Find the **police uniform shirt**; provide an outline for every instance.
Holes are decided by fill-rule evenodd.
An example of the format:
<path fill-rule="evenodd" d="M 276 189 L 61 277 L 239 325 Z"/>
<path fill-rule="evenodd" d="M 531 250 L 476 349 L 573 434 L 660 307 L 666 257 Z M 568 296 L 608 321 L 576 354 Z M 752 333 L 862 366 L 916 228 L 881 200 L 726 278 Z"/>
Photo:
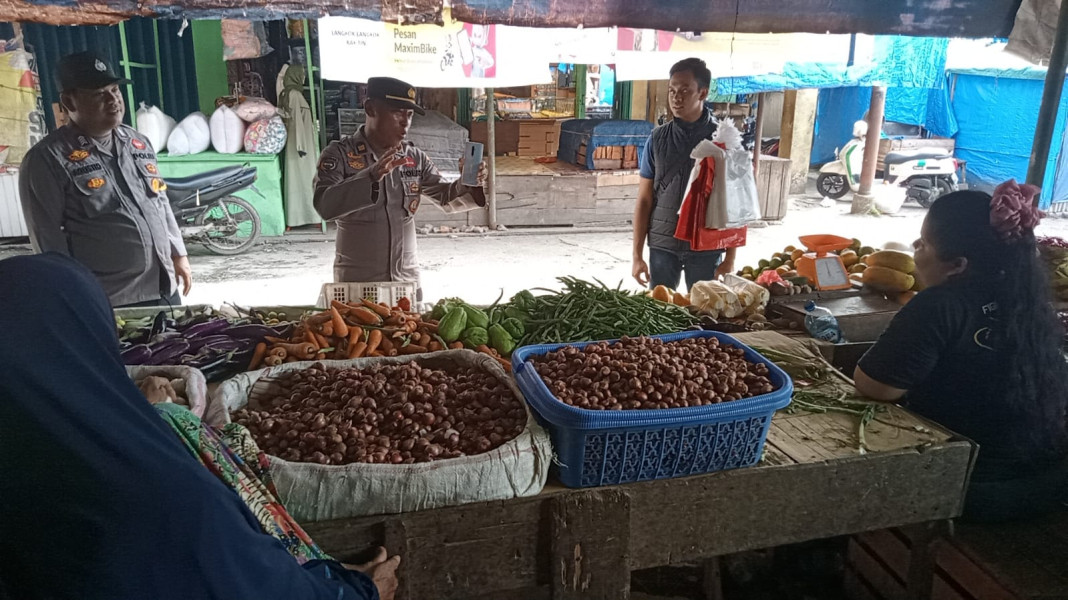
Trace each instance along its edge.
<path fill-rule="evenodd" d="M 110 143 L 98 143 L 71 124 L 60 128 L 33 147 L 24 158 L 20 172 L 20 195 L 33 246 L 36 252 L 61 252 L 81 262 L 97 276 L 114 306 L 155 300 L 172 295 L 177 290 L 172 257 L 186 255 L 186 249 L 165 192 L 166 186 L 160 176 L 155 155 L 147 139 L 123 124 L 112 133 Z"/>
<path fill-rule="evenodd" d="M 459 182 L 445 182 L 427 154 L 406 141 L 399 152 L 406 158 L 405 164 L 389 173 L 379 182 L 373 182 L 371 167 L 380 157 L 380 150 L 371 148 L 362 127 L 351 136 L 331 143 L 321 155 L 314 187 L 314 206 L 322 218 L 338 222 L 334 276 L 336 282 L 405 281 L 418 282 L 419 274 L 416 252 L 415 214 L 423 196 L 432 199 L 446 213 L 462 212 L 485 205 L 483 189 L 464 186 Z"/>

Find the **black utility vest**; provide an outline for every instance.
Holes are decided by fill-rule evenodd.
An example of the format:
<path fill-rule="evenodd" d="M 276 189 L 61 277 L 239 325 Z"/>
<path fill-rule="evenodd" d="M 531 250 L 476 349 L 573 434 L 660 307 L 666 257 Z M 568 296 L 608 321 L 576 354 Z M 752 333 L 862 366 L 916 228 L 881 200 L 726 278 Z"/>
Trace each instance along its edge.
<path fill-rule="evenodd" d="M 655 129 L 652 134 L 648 151 L 652 152 L 654 171 L 653 190 L 653 206 L 650 217 L 648 236 L 648 245 L 652 248 L 676 252 L 691 251 L 689 242 L 675 238 L 674 234 L 678 223 L 678 214 L 694 162 L 690 155 L 695 146 L 702 140 L 712 138 L 717 129 L 717 123 L 707 106 L 697 122 L 689 123 L 675 119 Z"/>

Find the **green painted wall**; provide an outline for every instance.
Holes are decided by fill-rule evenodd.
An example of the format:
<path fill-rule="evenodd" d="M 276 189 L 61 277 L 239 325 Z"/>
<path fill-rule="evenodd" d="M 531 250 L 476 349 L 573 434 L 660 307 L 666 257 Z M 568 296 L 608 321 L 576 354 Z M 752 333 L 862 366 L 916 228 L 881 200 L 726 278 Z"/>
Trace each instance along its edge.
<path fill-rule="evenodd" d="M 195 56 L 196 74 L 200 111 L 209 116 L 215 110 L 215 98 L 229 94 L 227 69 L 223 56 L 223 44 L 220 20 L 198 20 L 191 23 Z"/>

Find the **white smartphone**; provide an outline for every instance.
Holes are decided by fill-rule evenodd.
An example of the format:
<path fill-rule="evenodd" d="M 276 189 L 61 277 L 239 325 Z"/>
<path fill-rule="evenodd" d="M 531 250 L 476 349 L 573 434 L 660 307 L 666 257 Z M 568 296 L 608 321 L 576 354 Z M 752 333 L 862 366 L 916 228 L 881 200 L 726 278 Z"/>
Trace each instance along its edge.
<path fill-rule="evenodd" d="M 475 187 L 479 186 L 478 179 L 478 171 L 483 159 L 484 147 L 482 143 L 474 142 L 467 142 L 464 154 L 464 166 L 460 181 L 465 185 Z"/>

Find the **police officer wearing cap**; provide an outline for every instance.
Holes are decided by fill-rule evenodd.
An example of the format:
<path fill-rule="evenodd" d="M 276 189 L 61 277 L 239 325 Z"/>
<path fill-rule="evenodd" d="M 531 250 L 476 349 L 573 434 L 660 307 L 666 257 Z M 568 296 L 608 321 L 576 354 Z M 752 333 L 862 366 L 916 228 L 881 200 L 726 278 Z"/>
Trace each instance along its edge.
<path fill-rule="evenodd" d="M 322 218 L 338 222 L 334 276 L 335 282 L 407 281 L 418 282 L 419 273 L 416 255 L 416 234 L 414 218 L 422 197 L 428 197 L 448 214 L 486 206 L 483 186 L 487 172 L 485 165 L 479 165 L 479 187 L 469 187 L 458 182 L 446 183 L 427 155 L 405 139 L 415 113 L 426 114 L 415 101 L 416 89 L 402 81 L 391 78 L 370 78 L 367 85 L 366 122 L 352 135 L 331 143 L 322 153 L 314 185 L 314 206 Z"/>
<path fill-rule="evenodd" d="M 105 59 L 91 51 L 64 56 L 57 66 L 57 81 L 61 94 L 60 99 L 70 121 L 30 149 L 22 163 L 20 173 L 20 196 L 33 247 L 38 252 L 58 252 L 71 256 L 89 268 L 101 282 L 113 306 L 145 306 L 180 304 L 178 281 L 182 282 L 184 295 L 190 293 L 192 277 L 186 249 L 165 192 L 166 186 L 159 174 L 155 153 L 147 138 L 122 123 L 125 108 L 121 86 L 131 82 L 117 76 Z"/>

